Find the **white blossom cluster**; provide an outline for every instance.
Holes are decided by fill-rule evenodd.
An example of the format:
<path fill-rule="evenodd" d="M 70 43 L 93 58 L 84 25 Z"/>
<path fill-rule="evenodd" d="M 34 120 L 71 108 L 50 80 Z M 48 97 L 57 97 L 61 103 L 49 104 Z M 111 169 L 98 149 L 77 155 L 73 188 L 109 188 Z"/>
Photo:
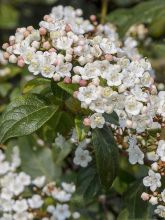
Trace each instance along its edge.
<path fill-rule="evenodd" d="M 71 183 L 62 182 L 61 187 L 58 187 L 55 182 L 49 182 L 48 184 L 45 176 L 39 176 L 34 179 L 31 178 L 31 176 L 24 172 L 18 170 L 21 165 L 21 161 L 19 153 L 19 149 L 17 146 L 13 148 L 13 152 L 11 156 L 11 162 L 8 161 L 4 152 L 0 149 L 0 214 L 0 220 L 31 220 L 35 219 L 44 220 L 63 220 L 68 219 L 72 216 L 72 219 L 78 219 L 81 215 L 77 212 L 71 212 L 68 202 L 72 199 L 72 195 L 75 191 L 75 185 Z"/>
<path fill-rule="evenodd" d="M 144 164 L 145 160 L 144 159 L 148 160 L 149 164 L 150 164 L 149 169 L 148 176 L 144 177 L 143 182 L 144 186 L 147 187 L 150 192 L 143 192 L 141 196 L 141 197 L 144 201 L 148 201 L 153 205 L 157 205 L 157 206 L 154 211 L 157 214 L 163 218 L 165 218 L 165 189 L 163 188 L 162 179 L 165 173 L 164 174 L 165 168 L 165 140 L 161 140 L 161 138 L 158 142 L 158 146 L 154 148 L 156 149 L 152 150 L 146 152 L 146 146 L 144 150 L 141 143 L 138 140 L 135 135 L 130 137 L 129 138 L 129 143 L 128 150 L 129 162 L 134 165 L 135 164 Z M 142 140 L 142 141 L 145 147 L 145 145 L 144 140 Z"/>
<path fill-rule="evenodd" d="M 164 110 L 163 97 L 160 95 L 161 104 L 157 110 L 155 107 L 157 101 L 156 90 L 153 84 L 153 80 L 150 74 L 152 70 L 151 65 L 148 60 L 140 57 L 136 50 L 136 42 L 131 38 L 127 38 L 122 48 L 114 28 L 112 26 L 104 25 L 95 26 L 91 23 L 78 16 L 81 15 L 80 10 L 73 10 L 71 7 L 54 7 L 51 14 L 44 17 L 44 21 L 40 21 L 40 30 L 35 30 L 31 27 L 17 29 L 16 35 L 9 38 L 9 43 L 4 44 L 3 47 L 6 51 L 3 56 L 12 63 L 16 63 L 20 66 L 28 65 L 29 71 L 36 75 L 40 74 L 45 77 L 52 78 L 56 81 L 64 80 L 65 83 L 76 83 L 80 85 L 79 89 L 75 95 L 81 103 L 82 108 L 88 108 L 95 113 L 89 117 L 88 123 L 92 128 L 99 127 L 103 127 L 105 121 L 102 115 L 104 112 L 109 114 L 115 111 L 118 115 L 122 126 L 135 129 L 139 132 L 143 132 L 148 127 L 154 126 L 153 119 L 156 114 L 161 114 L 164 118 Z M 84 31 L 78 31 L 77 22 Z"/>

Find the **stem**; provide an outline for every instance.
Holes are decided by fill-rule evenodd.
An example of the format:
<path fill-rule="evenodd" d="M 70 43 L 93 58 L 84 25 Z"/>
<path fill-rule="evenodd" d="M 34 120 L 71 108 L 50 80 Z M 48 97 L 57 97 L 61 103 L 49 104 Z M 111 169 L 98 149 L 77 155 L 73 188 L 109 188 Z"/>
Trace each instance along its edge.
<path fill-rule="evenodd" d="M 102 4 L 101 13 L 101 23 L 104 24 L 106 19 L 107 12 L 108 6 L 108 0 L 102 0 Z"/>

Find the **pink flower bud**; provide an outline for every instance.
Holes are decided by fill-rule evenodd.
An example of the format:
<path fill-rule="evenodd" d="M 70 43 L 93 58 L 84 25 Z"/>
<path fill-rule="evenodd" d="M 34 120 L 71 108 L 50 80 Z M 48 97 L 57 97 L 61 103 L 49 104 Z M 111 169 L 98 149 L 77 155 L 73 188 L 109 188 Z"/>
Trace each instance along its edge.
<path fill-rule="evenodd" d="M 68 24 L 66 24 L 65 29 L 66 32 L 70 32 L 72 30 L 70 25 Z"/>
<path fill-rule="evenodd" d="M 30 33 L 30 32 L 26 30 L 24 33 L 24 37 L 26 38 Z"/>
<path fill-rule="evenodd" d="M 89 118 L 84 118 L 83 123 L 85 126 L 90 126 L 91 122 Z"/>
<path fill-rule="evenodd" d="M 106 54 L 105 57 L 106 60 L 111 61 L 113 60 L 113 56 L 110 54 Z"/>
<path fill-rule="evenodd" d="M 8 52 L 4 52 L 3 55 L 5 59 L 9 59 L 10 55 Z"/>
<path fill-rule="evenodd" d="M 47 20 L 48 23 L 51 23 L 53 20 L 54 19 L 49 16 L 49 18 Z"/>
<path fill-rule="evenodd" d="M 56 52 L 56 49 L 55 48 L 51 48 L 50 50 L 49 48 L 49 52 Z"/>
<path fill-rule="evenodd" d="M 71 78 L 69 77 L 65 77 L 64 79 L 64 83 L 69 84 L 72 82 Z"/>
<path fill-rule="evenodd" d="M 43 43 L 43 48 L 48 50 L 49 48 L 50 50 L 50 46 L 51 46 L 49 42 L 47 41 Z"/>
<path fill-rule="evenodd" d="M 46 35 L 47 31 L 44 27 L 41 27 L 39 30 L 40 35 L 42 35 L 42 36 Z"/>
<path fill-rule="evenodd" d="M 18 59 L 17 65 L 20 67 L 24 67 L 25 63 L 23 59 Z"/>
<path fill-rule="evenodd" d="M 149 200 L 150 197 L 149 194 L 148 194 L 144 192 L 143 192 L 141 196 L 142 200 L 146 201 Z"/>
<path fill-rule="evenodd" d="M 50 16 L 48 15 L 45 15 L 43 18 L 46 22 L 47 20 Z"/>
<path fill-rule="evenodd" d="M 80 86 L 86 86 L 88 84 L 86 80 L 80 80 L 79 82 Z"/>
<path fill-rule="evenodd" d="M 9 44 L 8 43 L 4 43 L 2 46 L 2 47 L 5 51 L 7 48 L 8 46 L 9 48 Z"/>
<path fill-rule="evenodd" d="M 34 26 L 28 26 L 27 29 L 27 31 L 32 32 L 34 28 L 32 27 Z"/>
<path fill-rule="evenodd" d="M 73 93 L 73 97 L 76 98 L 77 98 L 78 94 L 78 91 L 76 91 Z"/>
<path fill-rule="evenodd" d="M 98 20 L 97 19 L 96 15 L 91 15 L 90 18 L 90 20 L 94 22 L 94 21 Z"/>

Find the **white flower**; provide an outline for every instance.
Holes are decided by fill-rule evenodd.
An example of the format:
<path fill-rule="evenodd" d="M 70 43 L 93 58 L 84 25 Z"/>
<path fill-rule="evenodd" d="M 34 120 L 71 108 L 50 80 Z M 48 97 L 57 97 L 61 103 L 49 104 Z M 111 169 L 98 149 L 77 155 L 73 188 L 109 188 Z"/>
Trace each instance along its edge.
<path fill-rule="evenodd" d="M 154 192 L 157 188 L 158 187 L 162 186 L 161 185 L 161 181 L 160 183 L 161 177 L 162 176 L 158 173 L 153 172 L 155 171 L 149 170 L 148 175 L 148 176 L 143 179 L 143 184 L 148 187 L 150 187 L 150 190 Z"/>
<path fill-rule="evenodd" d="M 134 96 L 129 95 L 129 96 L 126 97 L 125 104 L 125 109 L 128 114 L 134 115 L 138 115 L 140 112 L 143 106 L 143 105 L 142 103 L 137 101 Z"/>
<path fill-rule="evenodd" d="M 56 191 L 52 191 L 52 194 L 53 198 L 57 199 L 59 202 L 66 202 L 70 201 L 71 198 L 71 194 L 66 192 L 63 190 L 58 190 L 60 191 L 54 190 Z"/>
<path fill-rule="evenodd" d="M 19 183 L 25 186 L 27 186 L 31 184 L 31 177 L 25 173 L 23 172 L 19 173 L 19 175 L 17 176 L 17 180 L 15 181 L 21 182 Z"/>
<path fill-rule="evenodd" d="M 20 181 L 21 180 L 17 179 L 17 177 L 13 179 L 11 179 L 11 180 L 8 184 L 8 188 L 13 194 L 17 196 L 23 192 L 25 187 Z"/>
<path fill-rule="evenodd" d="M 46 177 L 44 176 L 39 176 L 41 177 L 36 177 L 32 182 L 34 185 L 40 188 L 42 188 L 44 186 L 46 179 Z"/>
<path fill-rule="evenodd" d="M 94 100 L 96 100 L 98 98 L 98 94 L 97 87 L 96 87 L 92 85 L 85 87 L 80 87 L 79 90 L 77 98 L 82 102 L 83 102 L 88 105 Z"/>
<path fill-rule="evenodd" d="M 45 52 L 44 52 L 42 56 L 42 58 L 40 62 L 41 62 L 40 65 L 40 69 L 41 73 L 44 77 L 51 78 L 52 78 L 54 74 L 56 69 L 54 65 L 53 65 L 56 59 L 57 55 L 56 53 L 52 52 L 53 53 Z"/>
<path fill-rule="evenodd" d="M 80 217 L 80 213 L 79 212 L 75 212 L 72 214 L 74 220 L 75 219 L 79 219 Z"/>
<path fill-rule="evenodd" d="M 0 209 L 4 212 L 11 212 L 13 208 L 14 201 L 12 199 L 10 200 L 1 199 L 0 197 Z"/>
<path fill-rule="evenodd" d="M 153 161 L 157 161 L 159 158 L 157 154 L 156 155 L 155 151 L 150 151 L 152 152 L 147 152 L 147 159 Z"/>
<path fill-rule="evenodd" d="M 10 170 L 10 166 L 9 162 L 5 161 L 1 162 L 0 163 L 0 175 L 4 175 L 6 173 Z"/>
<path fill-rule="evenodd" d="M 30 64 L 31 62 L 35 57 L 35 52 L 34 48 L 30 47 L 26 48 L 26 49 L 22 55 L 26 64 Z"/>
<path fill-rule="evenodd" d="M 88 163 L 92 160 L 92 158 L 89 154 L 89 151 L 87 150 L 83 150 L 83 149 L 78 147 L 75 152 L 75 156 L 73 161 L 76 165 L 80 165 L 82 167 L 87 167 Z"/>
<path fill-rule="evenodd" d="M 32 218 L 29 218 L 29 213 L 27 212 L 17 212 L 19 213 L 16 213 L 13 215 L 13 219 L 15 220 L 19 220 L 17 219 L 22 220 L 28 220 L 26 219 L 30 220 Z"/>
<path fill-rule="evenodd" d="M 136 141 L 130 140 L 128 151 L 129 155 L 129 162 L 132 164 L 137 164 L 135 163 L 144 164 L 144 160 L 143 162 L 144 157 L 144 153 L 140 150 L 139 146 L 138 146 Z"/>
<path fill-rule="evenodd" d="M 158 205 L 154 212 L 160 216 L 160 217 L 165 218 L 165 206 L 162 205 Z"/>
<path fill-rule="evenodd" d="M 75 185 L 72 183 L 70 183 L 62 182 L 62 186 L 65 191 L 69 193 L 74 193 L 76 189 Z"/>
<path fill-rule="evenodd" d="M 105 120 L 103 116 L 101 115 L 103 114 L 98 113 L 94 113 L 94 114 L 90 116 L 91 125 L 91 129 L 92 127 L 93 129 L 97 127 L 99 128 L 103 128 L 104 124 L 105 124 Z"/>
<path fill-rule="evenodd" d="M 96 63 L 87 63 L 84 68 L 82 72 L 81 70 L 81 73 L 82 79 L 86 80 L 93 79 L 99 76 L 100 75 L 100 71 L 95 64 Z"/>
<path fill-rule="evenodd" d="M 150 200 L 148 201 L 153 205 L 159 204 L 158 203 L 158 198 L 154 196 L 151 196 Z"/>
<path fill-rule="evenodd" d="M 95 100 L 90 104 L 89 109 L 90 107 L 90 109 L 99 113 L 104 113 L 106 109 L 106 100 L 102 98 L 99 98 Z"/>
<path fill-rule="evenodd" d="M 20 200 L 18 200 L 14 203 L 13 208 L 14 211 L 20 213 L 26 211 L 28 209 L 28 205 L 26 200 L 24 199 Z"/>
<path fill-rule="evenodd" d="M 13 220 L 12 214 L 10 214 L 4 213 L 2 217 L 0 217 L 0 220 Z"/>
<path fill-rule="evenodd" d="M 69 47 L 70 49 L 73 42 L 73 40 L 72 39 L 65 36 L 58 38 L 54 46 L 58 49 L 65 50 L 69 49 Z"/>
<path fill-rule="evenodd" d="M 72 64 L 70 63 L 61 63 L 60 65 L 56 66 L 56 73 L 60 75 L 62 77 L 70 77 L 71 76 L 71 72 L 70 72 L 72 68 Z"/>
<path fill-rule="evenodd" d="M 100 44 L 100 48 L 105 52 L 103 53 L 109 54 L 113 54 L 117 53 L 117 49 L 114 43 L 106 38 L 104 38 Z"/>
<path fill-rule="evenodd" d="M 57 217 L 57 220 L 64 220 L 70 217 L 71 215 L 71 213 L 69 209 L 69 206 L 66 204 L 60 205 L 62 204 L 57 204 L 55 209 L 53 213 L 53 215 L 56 219 Z"/>
<path fill-rule="evenodd" d="M 65 143 L 66 143 L 66 139 L 60 134 L 58 132 L 56 139 L 55 137 L 55 142 L 56 146 L 57 146 L 62 149 Z"/>
<path fill-rule="evenodd" d="M 42 206 L 44 202 L 41 197 L 42 196 L 35 194 L 37 195 L 33 195 L 32 198 L 28 199 L 28 203 L 30 208 L 35 209 L 42 207 Z"/>
<path fill-rule="evenodd" d="M 158 144 L 158 147 L 156 152 L 161 159 L 161 160 L 165 162 L 165 141 L 164 140 L 160 140 Z"/>

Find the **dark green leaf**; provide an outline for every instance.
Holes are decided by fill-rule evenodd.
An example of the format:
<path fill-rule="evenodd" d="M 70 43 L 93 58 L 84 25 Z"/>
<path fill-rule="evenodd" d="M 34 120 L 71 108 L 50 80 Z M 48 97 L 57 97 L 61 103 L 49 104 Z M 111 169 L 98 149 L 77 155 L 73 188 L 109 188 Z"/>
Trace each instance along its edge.
<path fill-rule="evenodd" d="M 58 107 L 50 105 L 44 100 L 37 95 L 32 94 L 30 95 L 21 96 L 17 98 L 12 102 L 11 102 L 2 116 L 0 124 L 0 143 L 3 143 L 10 138 L 15 137 L 26 135 L 32 133 L 37 130 L 46 122 L 51 118 L 56 111 L 57 111 Z"/>
<path fill-rule="evenodd" d="M 83 194 L 85 200 L 86 199 L 91 199 L 97 195 L 100 189 L 99 177 L 98 176 L 95 165 L 93 163 L 86 168 L 82 168 L 79 173 L 78 175 L 77 182 L 77 191 L 82 194 Z"/>
<path fill-rule="evenodd" d="M 152 219 L 152 211 L 151 207 L 149 203 L 142 200 L 141 198 L 141 194 L 144 192 L 146 192 L 146 189 L 142 182 L 142 180 L 139 180 L 130 186 L 125 194 L 125 201 L 126 207 L 129 213 L 128 214 L 128 219 L 141 219 L 145 220 Z"/>
<path fill-rule="evenodd" d="M 67 84 L 63 82 L 59 82 L 58 85 L 58 86 L 64 90 L 71 95 L 73 94 L 73 92 L 78 90 L 79 86 L 78 84 Z"/>
<path fill-rule="evenodd" d="M 117 114 L 115 113 L 117 112 L 113 112 L 110 114 L 104 113 L 103 116 L 105 119 L 105 121 L 118 126 L 119 124 L 119 119 Z"/>
<path fill-rule="evenodd" d="M 115 142 L 111 129 L 107 127 L 105 127 L 101 129 L 95 129 L 92 134 L 93 144 L 95 148 L 96 161 L 98 174 L 99 174 L 100 181 L 105 190 L 109 190 L 113 182 L 116 177 L 118 172 L 119 162 L 119 155 L 118 148 Z"/>

